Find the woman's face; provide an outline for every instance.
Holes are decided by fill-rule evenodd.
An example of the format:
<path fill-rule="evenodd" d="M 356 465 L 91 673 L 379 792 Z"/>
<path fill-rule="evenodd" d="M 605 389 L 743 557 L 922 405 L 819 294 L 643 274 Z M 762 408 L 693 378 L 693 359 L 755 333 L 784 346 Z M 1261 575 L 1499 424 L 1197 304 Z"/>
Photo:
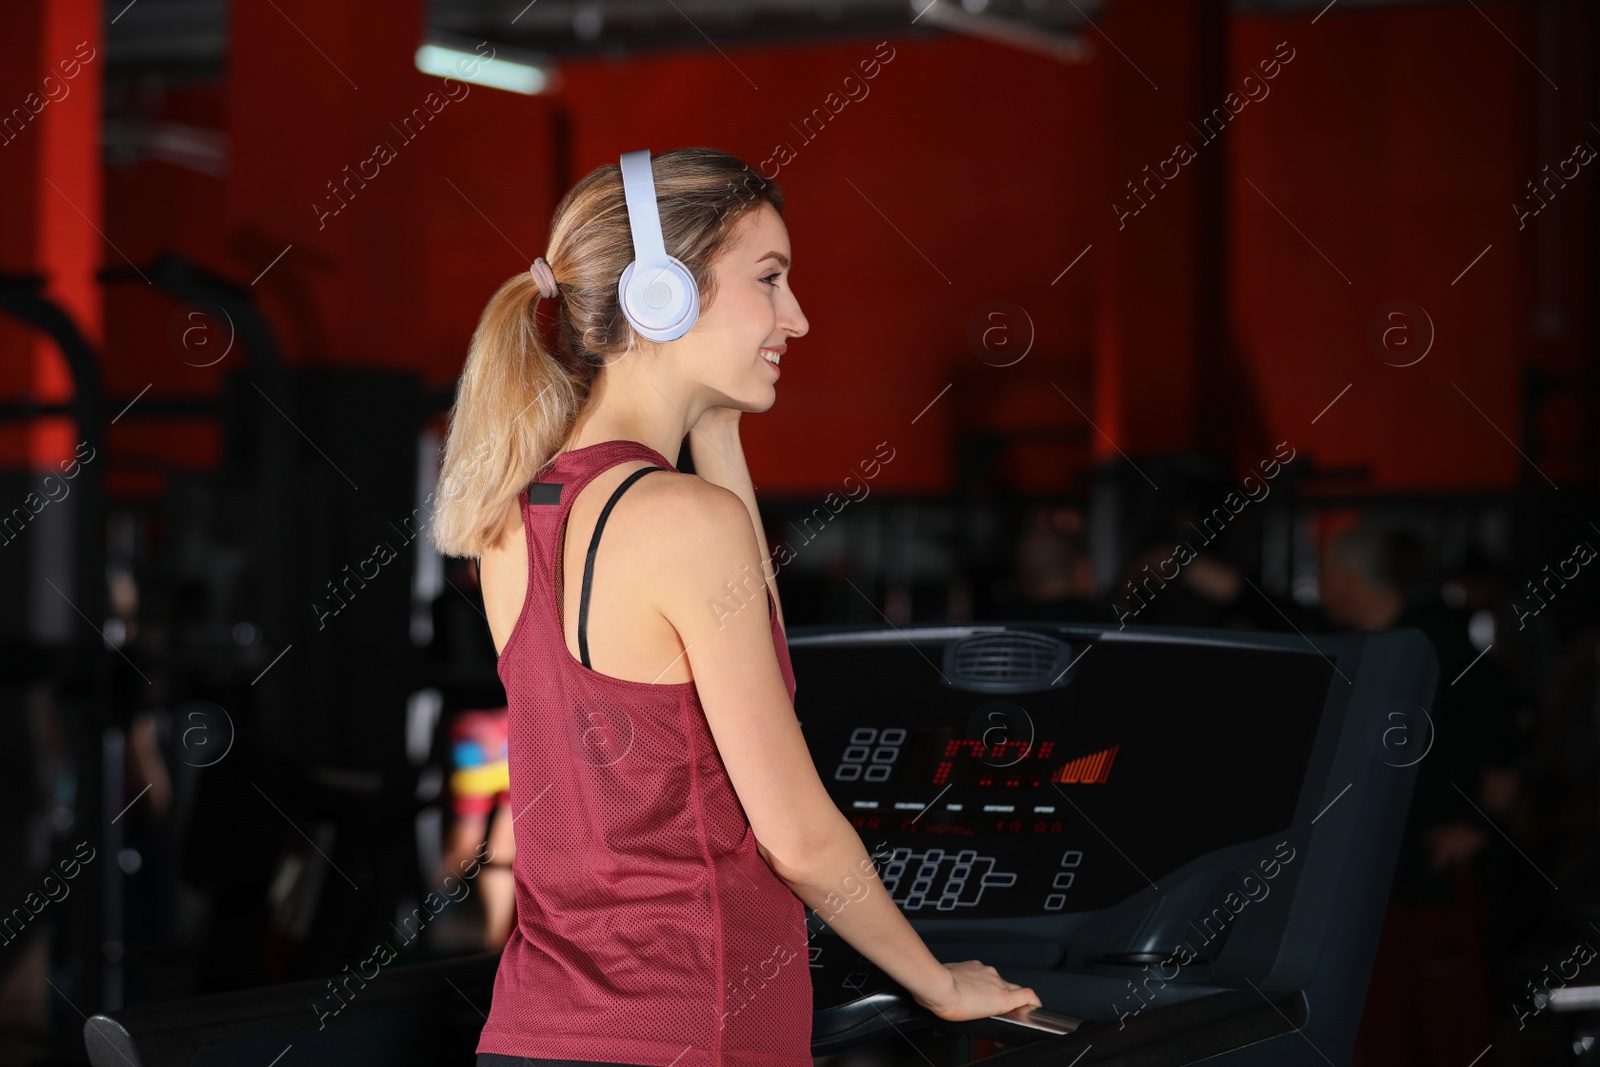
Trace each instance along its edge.
<path fill-rule="evenodd" d="M 748 412 L 764 412 L 774 405 L 781 369 L 767 358 L 770 354 L 787 361 L 784 349 L 789 339 L 805 335 L 809 327 L 789 283 L 791 248 L 781 215 L 765 202 L 738 221 L 730 246 L 713 265 L 717 291 L 711 308 L 703 310 L 693 329 L 683 337 L 684 373 L 702 386 L 704 407 L 731 407 Z"/>

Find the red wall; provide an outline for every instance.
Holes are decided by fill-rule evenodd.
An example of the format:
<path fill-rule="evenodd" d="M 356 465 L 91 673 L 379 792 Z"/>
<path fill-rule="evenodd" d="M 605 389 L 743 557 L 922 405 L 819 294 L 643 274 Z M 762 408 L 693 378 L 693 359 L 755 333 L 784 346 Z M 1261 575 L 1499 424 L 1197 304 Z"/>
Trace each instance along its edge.
<path fill-rule="evenodd" d="M 105 54 L 98 6 L 31 1 L 0 4 L 0 117 L 6 124 L 0 134 L 0 271 L 46 279 L 42 294 L 62 305 L 92 345 L 101 340 L 102 302 L 93 274 L 109 254 L 98 232 L 103 173 L 97 165 L 101 88 Z M 13 401 L 31 397 L 39 403 L 61 403 L 71 396 L 71 380 L 64 361 L 46 336 L 8 315 L 0 316 L 0 394 Z M 79 437 L 70 418 L 54 417 L 27 422 L 0 422 L 0 457 L 11 466 L 58 470 L 56 462 L 72 457 Z"/>
<path fill-rule="evenodd" d="M 1586 365 L 1591 343 L 1592 262 L 1588 256 L 1595 163 L 1557 195 L 1564 305 L 1571 318 L 1566 337 L 1540 337 L 1531 324 L 1537 228 L 1557 218 L 1534 221 L 1519 232 L 1513 207 L 1544 163 L 1556 163 L 1581 138 L 1600 149 L 1600 134 L 1582 123 L 1590 73 L 1580 65 L 1588 32 L 1580 5 L 1567 5 L 1561 61 L 1550 70 L 1563 110 L 1557 158 L 1536 158 L 1533 136 L 1542 77 L 1528 58 L 1538 53 L 1531 5 L 1482 4 L 1363 9 L 1283 22 L 1240 20 L 1232 37 L 1236 70 L 1288 39 L 1297 57 L 1272 83 L 1271 95 L 1238 115 L 1228 207 L 1232 221 L 1231 306 L 1234 342 L 1247 365 L 1273 441 L 1288 440 L 1328 466 L 1370 465 L 1379 488 L 1492 488 L 1513 485 L 1524 462 L 1506 437 L 1519 442 L 1520 368 L 1525 359 L 1571 373 Z M 1373 311 L 1396 299 L 1424 308 L 1436 329 L 1432 350 L 1413 366 L 1394 367 L 1374 357 L 1365 335 Z M 1593 469 L 1593 458 L 1581 455 L 1581 411 L 1569 400 L 1551 410 L 1552 450 L 1538 466 L 1556 485 L 1569 486 Z M 1325 415 L 1317 416 L 1348 384 L 1352 387 Z"/>
<path fill-rule="evenodd" d="M 891 40 L 867 98 L 851 102 L 808 140 L 794 128 L 878 48 L 877 40 L 567 65 L 559 97 L 533 99 L 473 86 L 321 231 L 311 205 L 325 181 L 438 83 L 410 69 L 411 14 L 375 44 L 366 21 L 321 6 L 323 24 L 303 27 L 361 87 L 310 54 L 287 75 L 269 69 L 306 42 L 269 5 L 235 4 L 231 97 L 209 90 L 172 94 L 168 114 L 204 125 L 225 124 L 234 140 L 230 176 L 215 180 L 154 161 L 108 174 L 105 230 L 138 263 L 165 246 L 181 249 L 247 284 L 286 244 L 295 246 L 256 286 L 291 359 L 412 367 L 440 386 L 457 374 L 476 315 L 495 286 L 543 251 L 550 212 L 564 185 L 626 150 L 709 143 L 759 164 L 783 141 L 795 151 L 778 171 L 795 258 L 793 284 L 812 327 L 791 349 L 777 407 L 747 421 L 746 442 L 763 493 L 825 493 L 885 439 L 898 451 L 878 480 L 882 491 L 939 492 L 952 483 L 950 436 L 960 428 L 1039 433 L 1048 438 L 1013 454 L 1014 485 L 1031 490 L 1067 489 L 1094 458 L 1116 452 L 1085 420 L 1110 411 L 1115 449 L 1167 448 L 1159 427 L 1221 425 L 1207 442 L 1251 466 L 1285 439 L 1323 464 L 1371 466 L 1374 489 L 1510 486 L 1518 476 L 1519 369 L 1524 360 L 1577 369 L 1588 349 L 1590 166 L 1557 199 L 1566 335 L 1542 337 L 1531 327 L 1536 223 L 1519 233 L 1511 206 L 1542 163 L 1562 159 L 1582 133 L 1584 8 L 1565 4 L 1560 71 L 1561 155 L 1536 160 L 1533 133 L 1541 76 L 1517 50 L 1537 56 L 1533 11 L 1508 3 L 1331 10 L 1318 19 L 1235 18 L 1229 38 L 1231 86 L 1286 40 L 1296 55 L 1204 152 L 1227 151 L 1227 364 L 1178 389 L 1160 376 L 1161 352 L 1142 351 L 1111 403 L 1094 351 L 1106 290 L 1096 288 L 1100 246 L 1062 276 L 1083 247 L 1110 234 L 1122 175 L 1103 163 L 1196 133 L 1128 127 L 1140 79 L 1107 68 L 1128 61 L 1091 30 L 1096 58 L 1074 66 L 971 39 Z M 178 361 L 163 342 L 170 302 L 123 286 L 107 300 L 110 393 L 210 391 L 217 376 Z M 1364 340 L 1373 311 L 1397 298 L 1423 306 L 1438 334 L 1426 359 L 1403 369 L 1382 363 Z M 1005 369 L 986 366 L 967 347 L 968 326 L 983 302 L 1009 300 L 1027 310 L 1036 336 L 1026 360 Z M 119 423 L 113 447 L 200 465 L 216 461 L 204 436 Z M 1539 468 L 1562 485 L 1590 470 L 1579 409 L 1567 401 L 1553 409 L 1554 450 Z M 1117 4 L 1099 24 L 1119 44 L 1136 14 Z M 1122 291 L 1121 301 L 1156 319 L 1169 309 Z M 118 467 L 112 490 L 151 489 Z M 1487 244 L 1493 247 L 1454 285 L 1450 284 Z M 555 143 L 562 116 L 572 140 Z"/>
<path fill-rule="evenodd" d="M 568 97 L 575 134 L 574 159 L 580 173 L 633 148 L 709 144 L 737 153 L 780 182 L 795 263 L 790 281 L 811 326 L 791 347 L 777 405 L 763 416 L 749 417 L 745 439 L 759 487 L 766 492 L 816 493 L 832 489 L 884 440 L 896 451 L 876 488 L 937 493 L 951 478 L 950 436 L 957 425 L 1060 427 L 1066 403 L 1047 384 L 1052 379 L 1085 404 L 1092 311 L 1089 271 L 1074 271 L 1053 288 L 1050 284 L 1084 242 L 1068 248 L 1100 209 L 1093 198 L 1071 192 L 1094 187 L 1098 120 L 1092 66 L 1070 66 L 964 39 L 925 44 L 891 39 L 874 79 L 808 140 L 797 129 L 813 109 L 844 98 L 844 80 L 879 52 L 878 40 L 816 48 L 747 50 L 698 60 L 659 59 L 618 66 L 597 63 L 568 71 Z M 984 366 L 967 348 L 968 323 L 979 304 L 1006 299 L 1027 308 L 1038 339 L 1022 363 L 1002 371 Z M 1056 467 L 1088 458 L 1081 447 L 1058 454 Z M 774 153 L 788 144 L 793 159 Z"/>

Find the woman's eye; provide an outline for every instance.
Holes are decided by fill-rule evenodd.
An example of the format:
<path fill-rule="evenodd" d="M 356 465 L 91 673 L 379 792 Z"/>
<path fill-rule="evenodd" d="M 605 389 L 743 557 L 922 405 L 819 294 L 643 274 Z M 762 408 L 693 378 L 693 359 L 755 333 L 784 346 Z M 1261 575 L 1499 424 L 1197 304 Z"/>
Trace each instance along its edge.
<path fill-rule="evenodd" d="M 775 272 L 768 275 L 761 279 L 770 283 L 774 285 L 777 283 L 771 281 L 771 279 L 775 279 L 781 276 L 781 272 Z"/>

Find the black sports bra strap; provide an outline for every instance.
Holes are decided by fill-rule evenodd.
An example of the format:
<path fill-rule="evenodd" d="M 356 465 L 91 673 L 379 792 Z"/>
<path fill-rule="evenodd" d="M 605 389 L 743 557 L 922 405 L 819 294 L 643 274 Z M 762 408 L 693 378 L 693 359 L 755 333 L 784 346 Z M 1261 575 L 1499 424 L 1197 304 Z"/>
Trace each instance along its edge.
<path fill-rule="evenodd" d="M 613 507 L 623 492 L 642 476 L 653 471 L 667 469 L 659 466 L 647 466 L 636 471 L 625 479 L 612 494 L 601 512 L 592 536 L 586 558 L 581 596 L 578 626 L 578 639 L 581 661 L 584 666 L 592 669 L 586 639 L 586 625 L 594 564 L 602 530 Z"/>

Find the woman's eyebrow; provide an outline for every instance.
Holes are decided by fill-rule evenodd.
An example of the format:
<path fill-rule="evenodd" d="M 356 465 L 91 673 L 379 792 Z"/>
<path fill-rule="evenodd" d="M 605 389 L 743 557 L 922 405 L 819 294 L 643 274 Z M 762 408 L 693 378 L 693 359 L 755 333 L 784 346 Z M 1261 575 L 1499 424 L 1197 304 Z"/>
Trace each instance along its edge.
<path fill-rule="evenodd" d="M 788 269 L 790 265 L 790 259 L 778 252 L 774 251 L 770 251 L 763 256 L 757 262 L 763 262 L 768 259 L 776 259 L 784 269 Z"/>

